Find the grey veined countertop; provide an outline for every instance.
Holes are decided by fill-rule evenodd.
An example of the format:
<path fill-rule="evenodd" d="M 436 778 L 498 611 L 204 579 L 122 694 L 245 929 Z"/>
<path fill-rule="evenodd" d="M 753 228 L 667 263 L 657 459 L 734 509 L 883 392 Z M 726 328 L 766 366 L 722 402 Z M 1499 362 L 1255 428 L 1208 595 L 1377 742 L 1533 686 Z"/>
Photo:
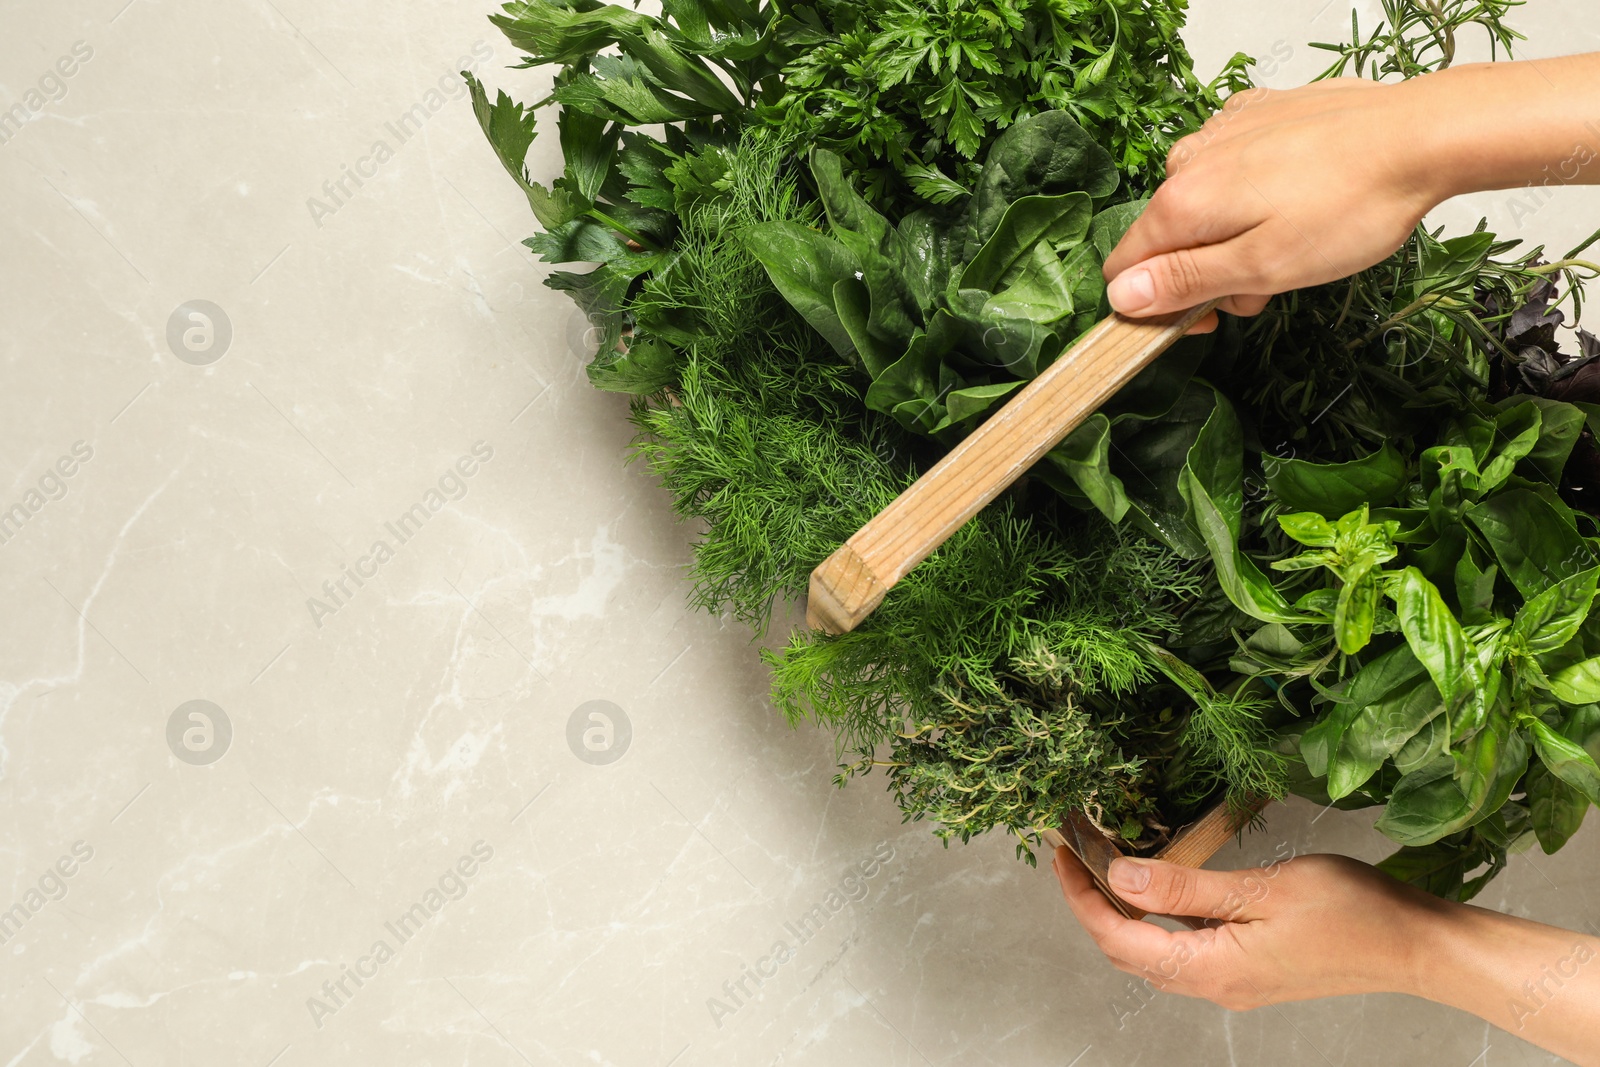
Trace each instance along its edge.
<path fill-rule="evenodd" d="M 747 631 L 688 609 L 681 574 L 691 537 L 640 468 L 624 468 L 625 403 L 587 387 L 578 353 L 584 324 L 517 244 L 534 222 L 478 133 L 453 73 L 468 65 L 508 89 L 533 83 L 486 20 L 491 3 L 98 0 L 75 5 L 12 3 L 0 43 L 0 100 L 13 119 L 0 144 L 1 510 L 23 503 L 0 554 L 0 1065 L 512 1065 L 997 1064 L 1048 1067 L 1148 1064 L 1531 1065 L 1557 1061 L 1462 1015 L 1401 997 L 1372 996 L 1231 1015 L 1206 1003 L 1150 997 L 1103 961 L 1066 912 L 1051 874 L 1021 865 L 1000 836 L 947 850 L 900 816 L 875 780 L 834 789 L 831 740 L 775 714 Z M 1302 42 L 1348 32 L 1343 0 L 1196 0 L 1190 37 L 1204 70 L 1239 49 L 1271 61 L 1266 84 L 1293 85 L 1324 65 Z M 1518 856 L 1482 903 L 1572 927 L 1600 917 L 1600 831 L 1595 820 L 1563 854 Z M 1217 865 L 1321 849 L 1382 857 L 1369 817 L 1291 803 Z M 1486 212 L 1495 229 L 1566 247 L 1600 224 L 1600 193 L 1566 189 L 1531 213 L 1505 193 L 1445 207 L 1439 217 L 1459 230 Z M 1531 56 L 1600 48 L 1600 17 L 1582 0 L 1545 0 L 1518 13 Z M 530 162 L 546 176 L 558 147 L 546 136 Z"/>

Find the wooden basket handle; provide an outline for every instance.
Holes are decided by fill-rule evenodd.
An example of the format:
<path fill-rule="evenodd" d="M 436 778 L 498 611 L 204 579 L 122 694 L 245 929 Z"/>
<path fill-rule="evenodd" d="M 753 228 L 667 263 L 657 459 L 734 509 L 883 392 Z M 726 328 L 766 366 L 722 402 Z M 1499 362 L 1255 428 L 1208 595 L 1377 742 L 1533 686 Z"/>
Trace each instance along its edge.
<path fill-rule="evenodd" d="M 879 605 L 890 588 L 1115 394 L 1124 385 L 1217 306 L 1212 301 L 1181 313 L 1135 320 L 1114 314 L 1094 327 L 813 571 L 809 584 L 806 621 L 813 628 L 839 634 L 853 629 Z"/>

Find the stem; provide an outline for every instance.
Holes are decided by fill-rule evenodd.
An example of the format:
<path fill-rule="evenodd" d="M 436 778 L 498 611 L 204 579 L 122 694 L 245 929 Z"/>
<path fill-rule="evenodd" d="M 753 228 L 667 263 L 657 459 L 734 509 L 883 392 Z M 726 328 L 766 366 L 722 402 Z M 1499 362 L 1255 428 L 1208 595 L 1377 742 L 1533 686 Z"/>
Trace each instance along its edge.
<path fill-rule="evenodd" d="M 1336 333 L 1341 329 L 1351 309 L 1356 290 L 1356 279 L 1352 276 L 1340 314 L 1331 331 Z"/>
<path fill-rule="evenodd" d="M 1453 28 L 1445 19 L 1441 0 L 1429 0 L 1428 6 L 1433 15 L 1435 23 L 1434 36 L 1440 47 L 1442 55 L 1442 61 L 1436 69 L 1442 70 L 1448 68 L 1453 61 L 1456 46 Z"/>
<path fill-rule="evenodd" d="M 656 252 L 663 250 L 653 241 L 620 222 L 610 217 L 595 206 L 587 212 L 589 216 L 611 227 L 615 230 L 644 247 Z"/>
<path fill-rule="evenodd" d="M 1558 271 L 1570 269 L 1577 269 L 1588 270 L 1600 276 L 1600 265 L 1585 260 L 1573 258 L 1564 259 L 1540 266 L 1528 268 L 1528 272 L 1532 274 L 1544 275 Z M 1600 238 L 1600 233 L 1597 233 L 1588 243 Z"/>
<path fill-rule="evenodd" d="M 1427 294 L 1398 311 L 1382 322 L 1366 335 L 1354 341 L 1347 343 L 1347 350 L 1354 350 L 1364 346 L 1390 329 L 1403 323 L 1406 319 L 1420 311 L 1440 303 L 1454 304 L 1447 294 L 1442 292 Z"/>

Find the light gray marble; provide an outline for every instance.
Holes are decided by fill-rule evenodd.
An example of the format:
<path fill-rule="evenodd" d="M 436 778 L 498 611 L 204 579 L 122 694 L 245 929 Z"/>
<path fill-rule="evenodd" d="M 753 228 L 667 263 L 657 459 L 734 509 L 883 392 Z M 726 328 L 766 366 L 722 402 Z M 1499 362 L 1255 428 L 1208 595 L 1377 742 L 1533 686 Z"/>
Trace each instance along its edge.
<path fill-rule="evenodd" d="M 947 850 L 899 816 L 877 781 L 835 790 L 830 739 L 775 714 L 747 631 L 688 609 L 681 573 L 692 537 L 642 470 L 624 466 L 625 402 L 587 387 L 575 343 L 583 324 L 517 243 L 534 224 L 477 131 L 452 77 L 464 62 L 527 100 L 540 84 L 486 21 L 489 3 L 96 0 L 69 6 L 30 0 L 0 15 L 0 103 L 27 119 L 0 144 L 1 506 L 48 497 L 0 548 L 0 904 L 27 917 L 0 943 L 0 1065 L 592 1065 L 845 1064 L 1549 1064 L 1552 1058 L 1443 1008 L 1380 995 L 1233 1015 L 1194 1001 L 1140 1001 L 1069 919 L 1050 873 L 1021 866 L 998 836 Z M 1192 40 L 1205 68 L 1238 49 L 1281 57 L 1268 83 L 1291 85 L 1320 66 L 1304 39 L 1337 37 L 1348 25 L 1346 3 L 1196 0 Z M 1558 924 L 1599 920 L 1600 831 L 1591 825 L 1561 856 L 1521 855 L 1485 903 Z M 1300 849 L 1384 855 L 1368 818 L 1288 804 L 1220 865 Z M 1502 194 L 1440 211 L 1453 226 L 1476 219 L 1564 247 L 1600 224 L 1600 195 L 1567 191 L 1533 218 L 1514 220 Z M 1585 0 L 1540 0 L 1519 15 L 1533 56 L 1600 47 L 1600 20 Z M 621 759 L 598 763 L 582 740 L 596 710 L 632 731 Z M 747 976 L 781 941 L 793 954 L 757 987 Z M 557 145 L 549 134 L 535 144 L 534 172 L 553 172 Z"/>

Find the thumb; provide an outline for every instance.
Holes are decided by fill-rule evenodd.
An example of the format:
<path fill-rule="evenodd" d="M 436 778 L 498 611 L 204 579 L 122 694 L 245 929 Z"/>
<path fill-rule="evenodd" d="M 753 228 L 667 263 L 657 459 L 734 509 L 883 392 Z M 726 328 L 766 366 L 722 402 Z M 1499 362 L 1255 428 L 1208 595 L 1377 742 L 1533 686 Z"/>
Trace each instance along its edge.
<path fill-rule="evenodd" d="M 1253 905 L 1266 894 L 1267 884 L 1259 871 L 1207 871 L 1156 860 L 1118 857 L 1110 866 L 1108 880 L 1117 893 L 1131 904 L 1154 914 L 1237 921 L 1253 918 Z"/>
<path fill-rule="evenodd" d="M 1107 296 L 1114 310 L 1129 317 L 1144 317 L 1182 311 L 1209 300 L 1241 294 L 1268 292 L 1242 252 L 1237 239 L 1217 244 L 1177 250 L 1154 256 L 1124 270 L 1109 282 Z"/>

